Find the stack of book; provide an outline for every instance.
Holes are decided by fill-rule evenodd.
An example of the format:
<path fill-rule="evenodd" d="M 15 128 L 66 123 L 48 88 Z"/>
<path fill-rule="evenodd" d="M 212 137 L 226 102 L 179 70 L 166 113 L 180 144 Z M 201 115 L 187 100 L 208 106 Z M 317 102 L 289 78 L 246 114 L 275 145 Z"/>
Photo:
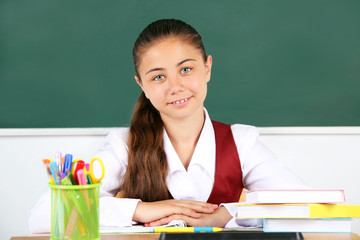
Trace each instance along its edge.
<path fill-rule="evenodd" d="M 331 190 L 305 189 L 303 190 L 251 190 L 246 192 L 246 202 L 237 204 L 238 210 L 236 218 L 240 219 L 253 218 L 263 219 L 263 232 L 351 232 L 351 224 L 352 218 L 360 218 L 360 205 L 350 205 L 344 204 L 345 200 L 345 195 L 344 190 Z"/>

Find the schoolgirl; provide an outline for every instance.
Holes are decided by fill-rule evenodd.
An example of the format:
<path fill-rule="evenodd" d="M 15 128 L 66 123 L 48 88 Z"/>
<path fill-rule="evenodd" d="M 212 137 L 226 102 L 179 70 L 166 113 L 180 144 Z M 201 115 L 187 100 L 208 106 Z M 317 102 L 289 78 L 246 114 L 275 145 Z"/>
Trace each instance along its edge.
<path fill-rule="evenodd" d="M 106 175 L 102 182 L 100 204 L 100 226 L 128 226 L 139 222 L 149 226 L 155 226 L 165 224 L 175 219 L 183 220 L 190 226 L 214 226 L 221 227 L 236 226 L 241 223 L 233 221 L 237 210 L 233 203 L 238 202 L 242 189 L 308 188 L 301 180 L 286 168 L 280 160 L 259 141 L 259 133 L 255 127 L 241 124 L 228 125 L 211 120 L 210 115 L 204 107 L 204 102 L 207 92 L 207 85 L 211 79 L 212 57 L 206 54 L 201 37 L 194 28 L 180 20 L 164 19 L 150 24 L 141 32 L 134 45 L 133 57 L 136 74 L 134 78 L 143 91 L 136 104 L 130 127 L 114 130 L 107 137 L 104 146 L 95 154 L 105 163 Z M 45 210 L 50 204 L 49 194 L 44 196 L 33 209 L 29 217 L 30 228 L 32 232 L 50 231 L 50 210 Z"/>

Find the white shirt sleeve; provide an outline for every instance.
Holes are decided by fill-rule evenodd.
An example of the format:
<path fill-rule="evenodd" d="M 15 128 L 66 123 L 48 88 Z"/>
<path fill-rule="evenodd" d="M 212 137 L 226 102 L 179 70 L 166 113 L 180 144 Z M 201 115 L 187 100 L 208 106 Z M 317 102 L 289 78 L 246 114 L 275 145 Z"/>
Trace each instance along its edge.
<path fill-rule="evenodd" d="M 127 158 L 128 156 L 126 143 L 128 135 L 128 128 L 123 128 L 119 130 L 112 132 L 108 135 L 103 148 L 98 151 L 95 156 L 101 158 L 104 164 L 106 172 L 100 190 L 100 226 L 132 226 L 132 218 L 139 200 L 139 199 L 116 198 L 114 197 L 118 192 L 123 182 L 123 178 L 127 167 Z"/>
<path fill-rule="evenodd" d="M 232 125 L 232 129 L 242 168 L 244 188 L 249 189 L 295 189 L 308 188 L 304 182 L 287 168 L 282 161 L 278 159 L 276 155 L 269 150 L 259 139 L 259 133 L 256 127 L 236 124 L 238 125 Z"/>
<path fill-rule="evenodd" d="M 28 216 L 28 223 L 29 229 L 31 233 L 50 233 L 51 227 L 51 193 L 49 189 L 48 191 L 43 194 L 40 198 L 36 205 L 32 208 Z"/>
<path fill-rule="evenodd" d="M 237 124 L 231 126 L 234 138 L 238 151 L 242 169 L 244 188 L 249 190 L 254 189 L 305 189 L 309 188 L 306 184 L 286 167 L 283 162 L 276 157 L 259 139 L 259 132 L 255 127 L 251 126 Z M 232 227 L 240 225 L 245 226 L 258 225 L 259 221 L 251 221 L 247 219 L 236 220 L 232 219 L 225 227 Z M 235 207 L 235 203 L 229 203 L 225 204 L 222 204 L 229 212 L 233 217 L 236 217 L 237 207 Z"/>

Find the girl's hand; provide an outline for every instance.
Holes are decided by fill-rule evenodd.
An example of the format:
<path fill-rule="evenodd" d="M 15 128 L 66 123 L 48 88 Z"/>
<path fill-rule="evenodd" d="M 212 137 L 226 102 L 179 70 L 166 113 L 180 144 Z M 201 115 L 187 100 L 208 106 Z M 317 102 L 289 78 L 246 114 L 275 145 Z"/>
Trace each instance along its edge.
<path fill-rule="evenodd" d="M 148 223 L 157 221 L 161 221 L 162 219 L 166 219 L 166 217 L 177 215 L 186 216 L 192 219 L 197 219 L 201 217 L 201 214 L 210 214 L 214 212 L 219 207 L 216 205 L 204 202 L 194 201 L 175 200 L 171 200 L 166 200 L 154 202 L 139 202 L 135 210 L 133 217 L 133 221 Z"/>
<path fill-rule="evenodd" d="M 181 220 L 185 221 L 188 226 L 195 226 L 193 227 L 200 226 L 220 227 L 223 228 L 232 218 L 232 217 L 226 209 L 225 207 L 221 207 L 217 209 L 212 213 L 204 213 L 200 214 L 200 217 L 196 217 L 196 218 L 191 216 L 179 214 L 175 214 L 146 224 L 146 226 L 150 226 L 153 227 L 163 225 L 168 223 L 172 221 L 173 220 Z"/>

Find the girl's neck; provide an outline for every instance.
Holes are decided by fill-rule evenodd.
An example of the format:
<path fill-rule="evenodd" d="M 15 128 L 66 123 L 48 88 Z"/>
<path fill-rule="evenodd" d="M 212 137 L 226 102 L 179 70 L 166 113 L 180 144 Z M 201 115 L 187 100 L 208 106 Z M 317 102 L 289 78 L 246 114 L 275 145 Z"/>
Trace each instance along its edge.
<path fill-rule="evenodd" d="M 163 118 L 164 125 L 168 135 L 171 141 L 178 142 L 183 142 L 187 140 L 188 141 L 192 139 L 198 139 L 204 123 L 205 121 L 205 114 L 203 109 L 201 109 L 201 110 L 191 116 L 184 119 L 171 119 L 167 118 L 165 119 Z"/>
<path fill-rule="evenodd" d="M 163 119 L 165 128 L 172 144 L 184 166 L 187 169 L 194 151 L 202 129 L 205 121 L 205 114 L 203 108 L 199 113 L 195 114 L 191 117 L 184 119 L 179 120 L 177 119 Z"/>

